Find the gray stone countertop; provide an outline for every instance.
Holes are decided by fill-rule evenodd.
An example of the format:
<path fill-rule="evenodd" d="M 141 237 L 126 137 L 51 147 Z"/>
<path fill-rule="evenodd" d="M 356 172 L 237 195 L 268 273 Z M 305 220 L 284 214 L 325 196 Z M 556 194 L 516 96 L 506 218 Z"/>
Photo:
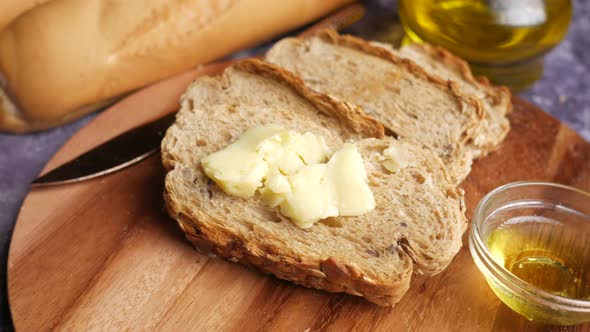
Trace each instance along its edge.
<path fill-rule="evenodd" d="M 574 0 L 574 11 L 573 20 L 565 40 L 546 56 L 544 77 L 532 87 L 520 95 L 572 127 L 586 139 L 590 141 L 590 83 L 588 79 L 590 72 L 590 2 L 586 0 Z M 23 135 L 0 134 L 0 290 L 0 330 L 11 330 L 11 324 L 6 291 L 6 263 L 11 233 L 21 204 L 29 189 L 29 183 L 40 171 L 44 165 L 68 138 L 92 119 L 93 114 L 61 127 L 38 133 Z M 390 20 L 395 19 L 396 1 L 380 0 L 367 2 L 369 9 L 365 18 L 348 31 L 363 36 L 371 35 L 367 31 L 378 28 Z M 247 50 L 239 55 L 248 54 Z"/>

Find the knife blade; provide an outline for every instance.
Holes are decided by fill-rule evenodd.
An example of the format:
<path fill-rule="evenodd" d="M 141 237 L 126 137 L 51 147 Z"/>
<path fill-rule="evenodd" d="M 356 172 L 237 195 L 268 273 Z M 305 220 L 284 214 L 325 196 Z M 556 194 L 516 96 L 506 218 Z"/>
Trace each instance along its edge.
<path fill-rule="evenodd" d="M 86 152 L 70 161 L 39 177 L 32 182 L 32 186 L 38 186 L 69 183 L 86 180 L 104 175 L 130 166 L 152 154 L 159 150 L 160 143 L 168 127 L 174 122 L 176 113 L 175 111 L 158 119 L 125 132 Z"/>
<path fill-rule="evenodd" d="M 166 130 L 174 121 L 176 113 L 171 113 L 159 119 L 135 128 L 117 136 L 69 161 L 49 172 L 37 178 L 31 183 L 33 187 L 71 183 L 87 180 L 108 174 L 128 167 L 148 157 L 159 150 L 160 144 Z M 317 30 L 328 28 L 339 30 L 357 21 L 364 15 L 365 9 L 363 5 L 355 3 L 334 12 L 301 32 L 298 36 L 305 36 Z"/>

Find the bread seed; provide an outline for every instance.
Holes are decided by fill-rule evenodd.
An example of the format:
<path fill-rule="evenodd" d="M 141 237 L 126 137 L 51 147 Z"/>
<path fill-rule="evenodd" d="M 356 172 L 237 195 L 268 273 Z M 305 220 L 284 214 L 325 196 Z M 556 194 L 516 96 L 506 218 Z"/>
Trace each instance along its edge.
<path fill-rule="evenodd" d="M 321 278 L 325 278 L 327 277 L 326 274 L 319 270 L 315 269 L 309 269 L 308 272 L 315 277 Z"/>
<path fill-rule="evenodd" d="M 385 249 L 385 250 L 391 254 L 395 254 L 397 250 L 398 245 L 392 244 Z"/>
<path fill-rule="evenodd" d="M 350 273 L 346 267 L 337 261 L 332 257 L 327 258 L 321 265 L 321 269 L 326 275 L 328 280 L 337 282 L 339 281 L 346 280 L 351 277 Z"/>
<path fill-rule="evenodd" d="M 371 249 L 367 249 L 366 252 L 371 255 L 375 257 L 380 257 L 380 255 L 378 251 Z"/>
<path fill-rule="evenodd" d="M 209 196 L 209 199 L 212 199 L 213 195 L 213 193 L 211 187 L 213 186 L 213 182 L 212 181 L 208 179 L 207 182 L 207 192 Z"/>

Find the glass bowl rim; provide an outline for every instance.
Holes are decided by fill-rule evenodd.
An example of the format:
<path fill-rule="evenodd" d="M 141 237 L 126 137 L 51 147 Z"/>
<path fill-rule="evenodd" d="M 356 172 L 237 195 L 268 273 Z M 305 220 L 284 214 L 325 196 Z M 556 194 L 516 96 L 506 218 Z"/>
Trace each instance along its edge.
<path fill-rule="evenodd" d="M 572 309 L 579 312 L 590 313 L 590 300 L 568 298 L 553 294 L 533 286 L 517 277 L 494 260 L 490 251 L 482 238 L 481 230 L 480 226 L 485 220 L 483 213 L 483 208 L 492 198 L 509 190 L 521 187 L 530 186 L 535 186 L 566 190 L 585 197 L 590 203 L 590 193 L 573 187 L 556 183 L 539 181 L 520 181 L 505 184 L 494 189 L 485 195 L 478 203 L 474 211 L 472 219 L 472 228 L 470 236 L 470 252 L 480 260 L 483 260 L 484 266 L 501 284 L 512 292 L 522 297 L 522 292 L 535 300 L 535 302 L 549 306 L 557 306 L 564 310 L 572 311 Z M 479 270 L 483 269 L 477 263 Z M 590 216 L 583 214 L 589 217 L 590 223 Z"/>

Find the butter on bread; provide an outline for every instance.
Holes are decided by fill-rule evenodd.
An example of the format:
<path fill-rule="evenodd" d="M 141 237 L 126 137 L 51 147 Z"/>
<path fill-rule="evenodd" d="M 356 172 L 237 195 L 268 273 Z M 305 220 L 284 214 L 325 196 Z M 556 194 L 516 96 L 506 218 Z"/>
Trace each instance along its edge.
<path fill-rule="evenodd" d="M 432 152 L 408 141 L 385 137 L 383 126 L 356 107 L 307 88 L 299 78 L 281 68 L 256 60 L 245 60 L 229 68 L 220 76 L 199 78 L 187 90 L 181 100 L 181 108 L 174 123 L 168 130 L 162 144 L 162 161 L 166 171 L 164 195 L 168 212 L 196 247 L 235 262 L 246 264 L 298 284 L 332 292 L 343 292 L 362 297 L 379 305 L 390 306 L 399 301 L 408 288 L 413 273 L 430 275 L 443 271 L 461 247 L 461 239 L 467 225 L 462 191 L 451 182 L 442 161 Z M 306 229 L 298 228 L 274 209 L 269 207 L 258 197 L 243 199 L 226 194 L 206 176 L 200 162 L 203 157 L 228 145 L 247 128 L 272 123 L 299 132 L 310 132 L 323 137 L 329 148 L 341 146 L 344 142 L 352 142 L 363 157 L 368 182 L 377 204 L 371 212 L 358 216 L 327 218 Z M 392 172 L 385 168 L 383 152 L 392 146 L 410 155 L 412 160 Z"/>
<path fill-rule="evenodd" d="M 155 81 L 208 62 L 239 49 L 247 47 L 318 18 L 351 0 L 314 1 L 310 0 L 277 1 L 265 0 L 231 0 L 223 1 L 201 0 L 131 0 L 119 1 L 97 0 L 74 1 L 68 0 L 9 0 L 5 5 L 3 1 L 0 22 L 6 24 L 0 31 L 0 87 L 4 92 L 0 96 L 4 101 L 0 103 L 0 131 L 22 132 L 44 129 L 64 123 L 107 104 L 114 98 Z"/>
<path fill-rule="evenodd" d="M 246 129 L 238 138 L 222 150 L 216 151 L 202 158 L 201 163 L 204 173 L 226 193 L 240 198 L 249 199 L 258 194 L 265 204 L 291 219 L 296 226 L 303 228 L 312 227 L 318 220 L 340 216 L 358 216 L 375 208 L 374 197 L 366 182 L 367 178 L 363 160 L 353 143 L 345 143 L 335 151 L 328 148 L 323 138 L 310 132 L 299 133 L 274 124 L 265 124 Z"/>

